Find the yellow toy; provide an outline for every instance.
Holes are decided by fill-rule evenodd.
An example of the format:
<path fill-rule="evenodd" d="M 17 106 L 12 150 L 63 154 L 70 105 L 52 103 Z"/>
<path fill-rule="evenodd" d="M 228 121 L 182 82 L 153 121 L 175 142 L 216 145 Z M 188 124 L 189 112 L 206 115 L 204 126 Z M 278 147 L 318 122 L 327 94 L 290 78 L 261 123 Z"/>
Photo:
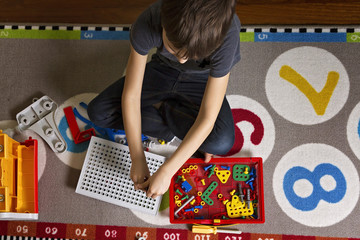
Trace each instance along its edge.
<path fill-rule="evenodd" d="M 37 219 L 38 215 L 37 180 L 37 141 L 31 139 L 24 142 L 26 143 L 20 143 L 10 138 L 0 130 L 0 218 L 13 219 Z"/>
<path fill-rule="evenodd" d="M 228 170 L 217 170 L 216 173 L 216 175 L 223 184 L 225 184 L 228 180 L 231 174 L 232 173 Z"/>
<path fill-rule="evenodd" d="M 240 199 L 237 195 L 233 195 L 231 201 L 228 201 L 226 204 L 226 208 L 229 218 L 236 218 L 250 216 L 254 214 L 254 211 L 251 200 L 247 205 L 244 200 L 242 203 Z"/>

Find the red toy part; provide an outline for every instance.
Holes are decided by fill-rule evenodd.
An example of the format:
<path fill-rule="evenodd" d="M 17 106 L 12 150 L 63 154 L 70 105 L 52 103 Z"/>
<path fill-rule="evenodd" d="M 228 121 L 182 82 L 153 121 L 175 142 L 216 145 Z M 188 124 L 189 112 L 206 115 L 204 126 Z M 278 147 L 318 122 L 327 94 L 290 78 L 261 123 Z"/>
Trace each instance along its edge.
<path fill-rule="evenodd" d="M 211 165 L 204 163 L 203 159 L 190 159 L 183 165 L 181 169 L 187 169 L 190 165 L 194 165 L 198 166 L 197 170 L 194 175 L 190 174 L 186 175 L 186 180 L 193 183 L 193 190 L 183 194 L 194 198 L 194 202 L 180 211 L 174 200 L 170 202 L 170 222 L 174 224 L 205 224 L 209 225 L 238 224 L 263 223 L 265 222 L 263 183 L 263 167 L 261 158 L 213 158 L 210 163 L 215 171 L 225 165 L 230 168 L 231 174 L 227 181 L 221 181 L 216 174 L 212 174 L 209 178 L 205 175 L 210 172 L 209 169 L 203 169 Z M 239 185 L 242 185 L 242 191 L 245 191 L 245 196 L 248 185 L 244 182 L 233 177 L 233 171 L 234 165 L 248 165 L 248 167 L 256 169 L 256 177 L 253 185 L 254 189 L 251 193 L 250 198 L 257 201 L 257 205 L 253 215 L 248 217 L 243 216 L 235 218 L 229 218 L 225 203 L 232 200 L 232 195 L 239 195 Z M 212 182 L 217 182 L 217 185 L 209 197 L 214 203 L 210 205 L 201 199 L 199 195 L 203 194 Z M 177 177 L 179 176 L 175 174 L 171 182 L 169 190 L 171 200 L 177 195 L 176 191 L 179 187 L 179 183 L 181 180 L 176 184 Z M 197 206 L 196 212 L 186 210 Z M 206 179 L 205 184 L 202 183 L 201 179 Z M 177 217 L 174 213 L 179 210 Z M 232 202 L 231 204 L 237 204 L 236 202 Z M 238 206 L 234 205 L 234 209 Z M 246 197 L 243 199 L 246 201 Z"/>
<path fill-rule="evenodd" d="M 76 121 L 75 115 L 74 115 L 72 107 L 69 106 L 69 107 L 64 108 L 64 110 L 65 116 L 69 126 L 73 139 L 75 143 L 76 144 L 84 142 L 90 140 L 91 137 L 96 135 L 95 132 L 94 128 L 88 129 L 84 131 L 80 132 L 80 130 Z"/>

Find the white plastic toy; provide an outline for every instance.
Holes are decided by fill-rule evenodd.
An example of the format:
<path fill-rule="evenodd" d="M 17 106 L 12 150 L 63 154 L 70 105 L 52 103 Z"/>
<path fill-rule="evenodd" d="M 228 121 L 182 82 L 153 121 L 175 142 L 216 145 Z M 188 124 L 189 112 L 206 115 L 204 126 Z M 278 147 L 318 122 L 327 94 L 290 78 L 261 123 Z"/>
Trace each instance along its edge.
<path fill-rule="evenodd" d="M 161 201 L 161 195 L 155 199 L 147 197 L 144 191 L 134 190 L 133 183 L 130 177 L 131 160 L 129 150 L 127 146 L 93 136 L 91 139 L 76 190 L 77 193 L 93 198 L 124 207 L 155 215 L 157 214 Z M 165 157 L 147 152 L 145 152 L 147 162 L 151 175 L 163 164 Z"/>
<path fill-rule="evenodd" d="M 66 151 L 66 144 L 61 135 L 55 123 L 54 119 L 54 115 L 57 108 L 57 104 L 53 100 L 47 96 L 43 96 L 32 104 L 16 115 L 17 122 L 19 124 L 17 128 L 18 130 L 23 131 L 29 129 L 35 132 L 43 138 L 48 144 L 55 153 L 60 153 Z"/>

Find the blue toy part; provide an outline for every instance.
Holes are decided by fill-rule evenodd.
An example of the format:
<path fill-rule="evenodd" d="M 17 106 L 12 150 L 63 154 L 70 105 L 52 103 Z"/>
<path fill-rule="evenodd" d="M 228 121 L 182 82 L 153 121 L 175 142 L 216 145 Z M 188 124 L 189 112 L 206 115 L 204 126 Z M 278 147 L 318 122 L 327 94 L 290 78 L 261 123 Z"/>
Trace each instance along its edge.
<path fill-rule="evenodd" d="M 360 121 L 359 119 L 358 128 L 358 135 L 360 139 Z"/>
<path fill-rule="evenodd" d="M 342 200 L 345 195 L 347 187 L 346 181 L 344 176 L 342 172 L 335 166 L 328 163 L 324 163 L 317 166 L 312 172 L 305 168 L 297 166 L 290 169 L 288 171 L 284 176 L 283 185 L 284 192 L 290 204 L 295 208 L 302 211 L 311 211 L 315 209 L 321 200 L 323 200 L 329 203 L 336 203 Z M 309 181 L 313 186 L 313 191 L 311 195 L 305 198 L 298 196 L 294 191 L 293 187 L 296 181 L 300 180 L 305 179 Z M 327 191 L 323 189 L 320 183 L 321 178 L 327 175 L 332 176 L 336 182 L 336 188 L 330 191 Z"/>
<path fill-rule="evenodd" d="M 256 170 L 254 166 L 252 169 L 251 167 L 251 170 L 249 174 L 251 176 L 254 178 L 256 178 Z"/>
<path fill-rule="evenodd" d="M 183 181 L 185 182 L 182 182 L 181 188 L 187 193 L 187 192 L 191 191 L 192 187 L 187 181 Z"/>
<path fill-rule="evenodd" d="M 212 165 L 207 165 L 209 166 L 205 166 L 204 169 L 206 171 L 214 166 Z"/>
<path fill-rule="evenodd" d="M 221 166 L 221 169 L 229 170 L 230 172 L 230 167 L 228 166 Z"/>
<path fill-rule="evenodd" d="M 248 184 L 250 186 L 251 190 L 254 190 L 253 184 L 254 184 L 255 179 L 256 178 L 252 177 L 244 183 Z"/>

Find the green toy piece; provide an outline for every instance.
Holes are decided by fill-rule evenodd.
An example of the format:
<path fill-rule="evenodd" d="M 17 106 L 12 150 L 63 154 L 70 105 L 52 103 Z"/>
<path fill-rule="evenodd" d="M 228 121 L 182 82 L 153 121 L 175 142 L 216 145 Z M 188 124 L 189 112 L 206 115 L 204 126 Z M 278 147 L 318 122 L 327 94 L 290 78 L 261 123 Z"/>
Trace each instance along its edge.
<path fill-rule="evenodd" d="M 207 203 L 208 205 L 212 205 L 214 204 L 213 200 L 209 197 L 210 195 L 215 189 L 218 185 L 219 184 L 215 181 L 213 181 L 203 193 L 202 192 L 201 199 Z"/>
<path fill-rule="evenodd" d="M 250 177 L 250 167 L 246 165 L 241 165 L 237 164 L 233 166 L 233 179 L 237 181 L 247 181 Z"/>

